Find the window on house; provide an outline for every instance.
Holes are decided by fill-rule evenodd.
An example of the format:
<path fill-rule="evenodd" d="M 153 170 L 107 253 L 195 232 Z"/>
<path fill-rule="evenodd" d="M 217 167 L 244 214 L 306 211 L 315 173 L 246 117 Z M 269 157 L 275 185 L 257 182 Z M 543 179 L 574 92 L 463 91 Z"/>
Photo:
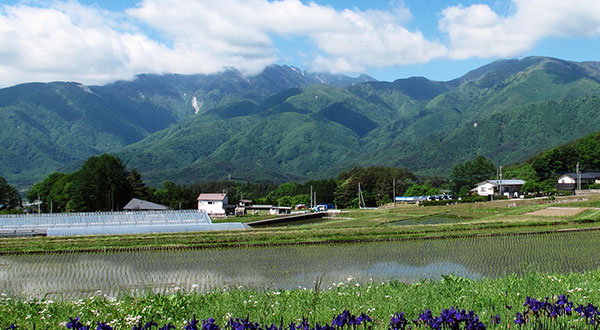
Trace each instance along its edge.
<path fill-rule="evenodd" d="M 211 201 L 208 202 L 209 206 L 210 205 L 214 203 Z"/>

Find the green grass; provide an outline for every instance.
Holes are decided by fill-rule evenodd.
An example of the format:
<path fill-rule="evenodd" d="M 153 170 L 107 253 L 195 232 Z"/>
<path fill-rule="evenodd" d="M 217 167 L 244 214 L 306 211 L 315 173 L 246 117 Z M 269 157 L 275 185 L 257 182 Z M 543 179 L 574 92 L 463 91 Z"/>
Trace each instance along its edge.
<path fill-rule="evenodd" d="M 374 320 L 374 329 L 386 329 L 391 315 L 397 312 L 404 312 L 410 321 L 427 307 L 434 313 L 439 313 L 441 309 L 453 306 L 475 311 L 484 323 L 489 324 L 490 316 L 500 314 L 502 321 L 498 329 L 505 329 L 511 323 L 516 312 L 521 311 L 526 296 L 542 299 L 547 296 L 552 299 L 561 294 L 567 294 L 575 304 L 600 303 L 600 270 L 586 273 L 565 275 L 529 273 L 523 276 L 513 275 L 493 280 L 486 279 L 476 281 L 450 276 L 441 281 L 406 284 L 397 282 L 359 284 L 352 279 L 339 283 L 322 283 L 314 287 L 285 290 L 256 291 L 240 288 L 202 293 L 178 291 L 170 294 L 148 294 L 133 296 L 108 297 L 101 294 L 91 298 L 76 301 L 22 300 L 2 295 L 0 299 L 0 326 L 5 328 L 13 322 L 23 328 L 57 329 L 63 328 L 69 317 L 79 316 L 85 325 L 97 321 L 108 322 L 116 329 L 130 329 L 137 321 L 148 322 L 152 320 L 161 325 L 171 321 L 180 330 L 194 314 L 199 320 L 213 317 L 219 325 L 224 326 L 229 317 L 247 317 L 262 324 L 296 322 L 307 316 L 310 322 L 329 323 L 334 316 L 347 309 L 354 313 L 367 312 Z M 567 319 L 575 325 L 584 325 L 575 315 Z M 506 305 L 512 306 L 511 310 L 506 309 Z"/>
<path fill-rule="evenodd" d="M 494 202 L 424 207 L 412 205 L 402 205 L 374 210 L 349 210 L 324 221 L 304 225 L 254 229 L 242 231 L 107 236 L 53 237 L 12 238 L 0 240 L 0 253 L 30 253 L 87 251 L 100 250 L 183 248 L 198 248 L 276 245 L 286 244 L 325 243 L 448 237 L 499 234 L 531 233 L 567 229 L 587 229 L 600 227 L 600 212 L 596 210 L 588 210 L 576 216 L 570 217 L 552 217 L 530 216 L 529 212 L 551 206 L 590 207 L 600 203 L 600 195 L 586 197 L 587 201 L 570 202 L 574 197 L 560 198 L 561 203 L 546 203 L 541 200 L 498 201 Z M 460 220 L 446 224 L 395 226 L 393 222 L 430 216 L 447 217 Z M 233 222 L 264 219 L 261 215 L 256 217 L 232 218 Z"/>

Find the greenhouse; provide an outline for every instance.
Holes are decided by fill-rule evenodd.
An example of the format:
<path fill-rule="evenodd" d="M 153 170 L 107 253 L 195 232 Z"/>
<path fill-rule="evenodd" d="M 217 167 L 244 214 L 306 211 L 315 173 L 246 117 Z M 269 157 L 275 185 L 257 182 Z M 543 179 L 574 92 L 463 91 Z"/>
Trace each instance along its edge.
<path fill-rule="evenodd" d="M 229 223 L 213 224 L 209 216 L 205 213 L 194 210 L 181 210 L 177 211 L 114 212 L 71 213 L 0 215 L 0 236 L 25 236 L 36 235 L 59 236 L 92 235 L 108 235 L 154 233 L 168 233 L 197 231 L 230 230 L 246 229 L 248 227 L 240 223 Z"/>

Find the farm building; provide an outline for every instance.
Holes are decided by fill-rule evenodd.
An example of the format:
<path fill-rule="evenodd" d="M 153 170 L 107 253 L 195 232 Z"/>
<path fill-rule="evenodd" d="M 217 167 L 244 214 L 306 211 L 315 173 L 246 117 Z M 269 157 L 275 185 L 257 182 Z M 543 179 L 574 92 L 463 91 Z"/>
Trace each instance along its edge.
<path fill-rule="evenodd" d="M 558 178 L 557 183 L 557 189 L 562 190 L 576 190 L 577 186 L 577 173 L 565 173 Z M 586 185 L 592 184 L 596 184 L 600 183 L 600 172 L 586 172 L 584 173 L 580 173 L 581 183 L 582 187 Z"/>
<path fill-rule="evenodd" d="M 291 214 L 291 207 L 276 206 L 272 206 L 270 210 L 270 214 L 273 215 L 287 214 Z"/>
<path fill-rule="evenodd" d="M 134 197 L 131 201 L 124 206 L 123 210 L 128 211 L 160 211 L 166 210 L 170 209 L 166 206 L 159 204 L 135 198 Z"/>
<path fill-rule="evenodd" d="M 525 181 L 518 179 L 510 179 L 508 180 L 488 180 L 478 183 L 476 188 L 476 193 L 480 196 L 490 196 L 499 193 L 500 185 L 502 190 L 500 193 L 505 196 L 510 198 L 514 197 L 518 197 L 521 193 L 521 189 Z"/>
<path fill-rule="evenodd" d="M 170 211 L 120 212 L 61 213 L 47 214 L 18 214 L 0 215 L 0 237 L 13 236 L 34 236 L 38 235 L 49 236 L 105 235 L 189 232 L 244 229 L 248 227 L 241 223 L 223 223 L 213 224 L 207 213 L 190 210 Z"/>
<path fill-rule="evenodd" d="M 240 200 L 238 204 L 235 209 L 235 215 L 244 215 L 248 214 L 257 215 L 268 215 L 291 214 L 291 207 L 285 207 L 269 205 L 254 205 L 251 200 Z"/>

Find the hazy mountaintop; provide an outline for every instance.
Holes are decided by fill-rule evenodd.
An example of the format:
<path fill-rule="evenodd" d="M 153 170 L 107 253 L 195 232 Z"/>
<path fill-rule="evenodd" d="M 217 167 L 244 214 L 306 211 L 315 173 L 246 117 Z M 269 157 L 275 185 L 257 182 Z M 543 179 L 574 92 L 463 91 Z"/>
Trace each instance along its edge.
<path fill-rule="evenodd" d="M 254 77 L 245 77 L 235 70 L 213 75 L 180 75 L 176 74 L 156 75 L 148 74 L 140 75 L 131 81 L 119 81 L 102 86 L 86 86 L 73 82 L 29 83 L 0 89 L 0 144 L 4 146 L 0 155 L 0 176 L 4 176 L 19 187 L 28 186 L 68 163 L 94 155 L 118 149 L 141 139 L 149 134 L 162 130 L 177 122 L 220 106 L 247 99 L 259 102 L 285 89 L 303 87 L 318 83 L 345 86 L 375 79 L 364 75 L 354 78 L 348 76 L 305 72 L 293 67 L 273 65 Z"/>
<path fill-rule="evenodd" d="M 572 62 L 542 57 L 530 57 L 519 60 L 499 60 L 474 70 L 457 79 L 446 82 L 432 81 L 422 77 L 399 79 L 393 82 L 378 82 L 367 76 L 352 77 L 305 72 L 293 67 L 273 65 L 254 77 L 245 77 L 234 69 L 215 75 L 140 75 L 131 81 L 120 81 L 102 86 L 85 86 L 74 83 L 26 84 L 0 90 L 0 142 L 5 147 L 0 158 L 0 174 L 19 186 L 31 184 L 72 161 L 103 152 L 112 152 L 123 158 L 129 167 L 137 167 L 149 182 L 156 184 L 168 179 L 188 184 L 200 180 L 232 177 L 237 179 L 282 181 L 329 177 L 355 165 L 400 165 L 424 174 L 447 174 L 455 163 L 483 155 L 503 164 L 525 159 L 541 150 L 572 140 L 594 131 L 599 127 L 600 64 L 596 62 Z"/>

